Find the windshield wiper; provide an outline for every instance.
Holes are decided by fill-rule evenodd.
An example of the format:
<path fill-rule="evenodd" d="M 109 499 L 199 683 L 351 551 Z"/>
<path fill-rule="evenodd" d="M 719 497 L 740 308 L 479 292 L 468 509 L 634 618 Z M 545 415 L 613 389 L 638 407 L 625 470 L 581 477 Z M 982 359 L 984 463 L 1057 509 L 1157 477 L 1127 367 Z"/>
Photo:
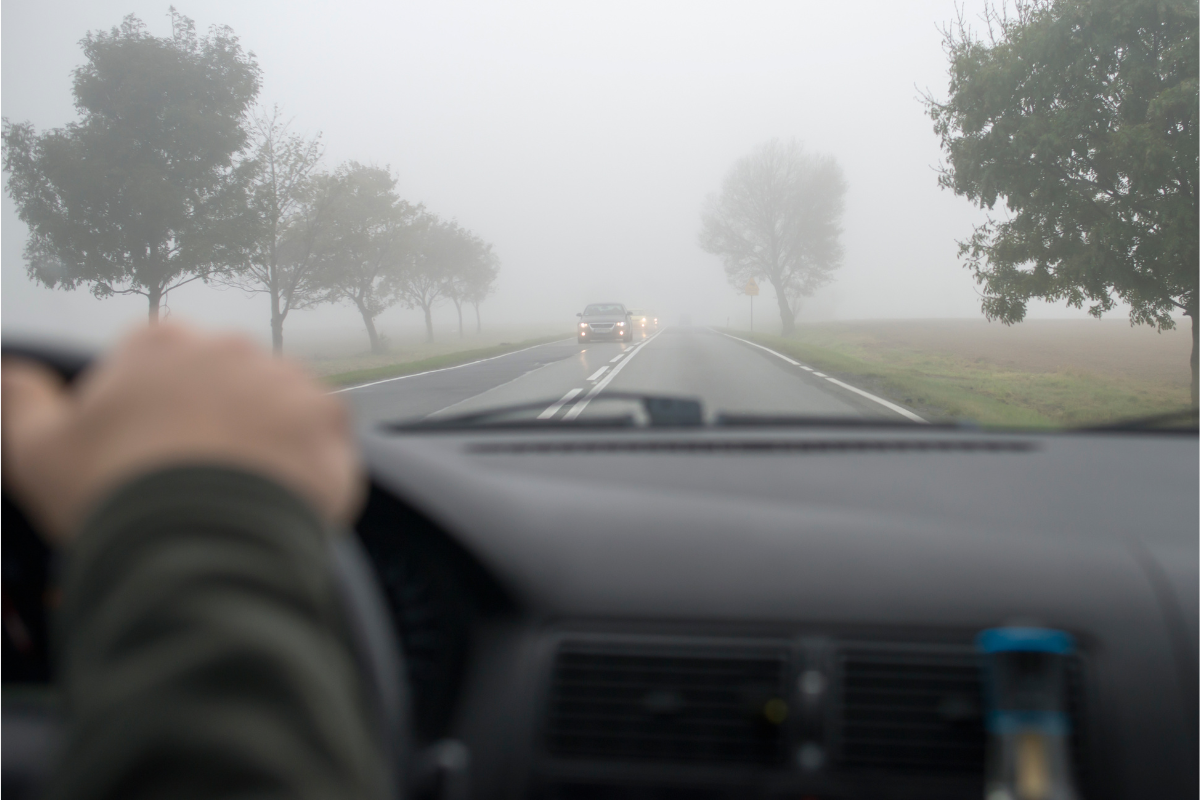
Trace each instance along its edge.
<path fill-rule="evenodd" d="M 1200 428 L 1200 409 L 1193 407 L 1168 413 L 1123 420 L 1113 423 L 1072 428 L 1075 432 L 1152 432 L 1175 433 L 1196 433 Z"/>
<path fill-rule="evenodd" d="M 677 427 L 698 427 L 704 425 L 703 405 L 697 400 L 678 397 L 620 392 L 606 392 L 587 399 L 589 405 L 613 401 L 633 402 L 639 405 L 643 416 L 641 420 L 634 414 L 564 418 L 543 418 L 527 416 L 535 412 L 542 412 L 557 402 L 552 400 L 515 404 L 482 411 L 442 418 L 427 418 L 414 421 L 385 423 L 383 429 L 394 432 L 440 430 L 454 430 L 479 427 L 495 428 L 513 428 L 578 427 L 582 428 Z"/>
<path fill-rule="evenodd" d="M 897 417 L 865 417 L 794 415 L 720 413 L 714 420 L 714 425 L 724 427 L 863 427 L 944 428 L 975 427 L 970 424 L 962 424 L 950 422 L 919 422 Z"/>

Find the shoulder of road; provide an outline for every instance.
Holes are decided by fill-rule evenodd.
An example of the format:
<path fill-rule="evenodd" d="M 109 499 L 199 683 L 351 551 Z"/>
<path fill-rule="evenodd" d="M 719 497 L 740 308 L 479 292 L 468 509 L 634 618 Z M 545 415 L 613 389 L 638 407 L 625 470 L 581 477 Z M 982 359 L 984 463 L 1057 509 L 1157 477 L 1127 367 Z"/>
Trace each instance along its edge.
<path fill-rule="evenodd" d="M 372 383 L 472 364 L 556 341 L 564 341 L 572 337 L 569 333 L 543 336 L 481 348 L 464 349 L 421 359 L 331 374 L 322 377 L 323 381 L 339 389 L 357 388 Z"/>

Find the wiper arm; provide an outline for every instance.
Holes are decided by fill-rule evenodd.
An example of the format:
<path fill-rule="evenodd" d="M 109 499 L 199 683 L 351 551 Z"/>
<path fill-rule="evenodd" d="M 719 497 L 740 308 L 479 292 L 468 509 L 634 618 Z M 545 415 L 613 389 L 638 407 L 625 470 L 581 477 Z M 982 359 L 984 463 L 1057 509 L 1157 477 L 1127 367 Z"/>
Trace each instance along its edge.
<path fill-rule="evenodd" d="M 957 428 L 965 426 L 959 423 L 937 422 L 917 422 L 903 418 L 791 415 L 779 415 L 732 413 L 720 413 L 714 421 L 715 425 L 723 427 L 858 427 L 883 428 L 896 427 L 908 428 L 917 427 L 922 429 L 937 428 Z"/>
<path fill-rule="evenodd" d="M 1077 427 L 1070 430 L 1079 432 L 1157 432 L 1194 433 L 1200 430 L 1200 409 L 1193 407 L 1168 413 L 1129 419 L 1107 424 Z"/>

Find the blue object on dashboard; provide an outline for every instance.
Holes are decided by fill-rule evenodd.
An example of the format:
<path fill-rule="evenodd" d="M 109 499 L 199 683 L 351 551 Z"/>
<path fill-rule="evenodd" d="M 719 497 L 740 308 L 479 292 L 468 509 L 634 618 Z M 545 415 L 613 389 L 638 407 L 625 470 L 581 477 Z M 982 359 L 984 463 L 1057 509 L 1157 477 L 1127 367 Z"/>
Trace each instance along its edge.
<path fill-rule="evenodd" d="M 1074 639 L 1070 634 L 1060 630 L 1029 627 L 1006 627 L 983 630 L 976 638 L 977 649 L 983 653 L 1016 652 L 1037 652 L 1067 655 L 1073 653 L 1075 648 Z"/>

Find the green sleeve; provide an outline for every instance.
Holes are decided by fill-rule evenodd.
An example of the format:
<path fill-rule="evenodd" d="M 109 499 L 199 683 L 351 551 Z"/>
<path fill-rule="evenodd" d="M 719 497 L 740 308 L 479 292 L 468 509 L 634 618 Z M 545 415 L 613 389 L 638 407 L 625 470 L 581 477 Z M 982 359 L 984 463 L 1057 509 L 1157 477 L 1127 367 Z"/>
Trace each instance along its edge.
<path fill-rule="evenodd" d="M 160 471 L 124 485 L 91 516 L 73 547 L 63 580 L 63 598 L 57 623 L 57 676 L 65 694 L 70 719 L 62 759 L 49 795 L 59 799 L 169 797 L 375 798 L 384 796 L 387 776 L 327 559 L 326 532 L 312 511 L 291 493 L 262 477 L 226 468 L 190 467 Z"/>

